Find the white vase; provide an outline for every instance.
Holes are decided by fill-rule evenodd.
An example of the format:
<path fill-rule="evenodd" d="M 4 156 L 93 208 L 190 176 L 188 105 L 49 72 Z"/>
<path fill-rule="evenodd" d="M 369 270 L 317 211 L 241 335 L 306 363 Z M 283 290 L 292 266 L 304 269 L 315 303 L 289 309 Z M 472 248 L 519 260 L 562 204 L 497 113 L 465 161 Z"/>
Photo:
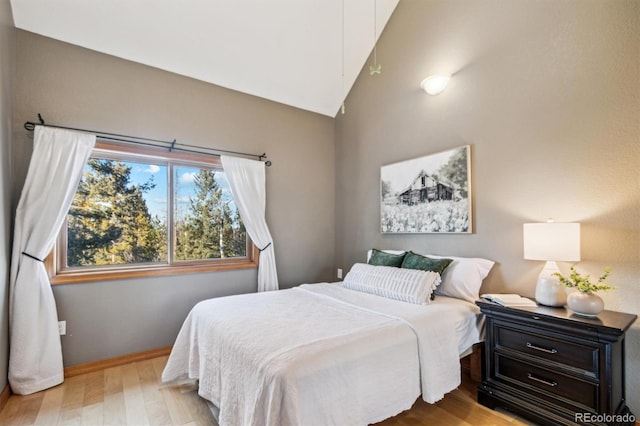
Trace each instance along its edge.
<path fill-rule="evenodd" d="M 577 314 L 588 317 L 594 317 L 604 310 L 604 301 L 598 295 L 588 292 L 575 291 L 567 295 L 567 307 L 572 310 Z"/>
<path fill-rule="evenodd" d="M 539 304 L 552 307 L 560 307 L 566 305 L 566 290 L 564 286 L 560 284 L 558 278 L 553 274 L 559 271 L 556 262 L 548 261 L 538 277 L 535 293 L 535 299 Z"/>

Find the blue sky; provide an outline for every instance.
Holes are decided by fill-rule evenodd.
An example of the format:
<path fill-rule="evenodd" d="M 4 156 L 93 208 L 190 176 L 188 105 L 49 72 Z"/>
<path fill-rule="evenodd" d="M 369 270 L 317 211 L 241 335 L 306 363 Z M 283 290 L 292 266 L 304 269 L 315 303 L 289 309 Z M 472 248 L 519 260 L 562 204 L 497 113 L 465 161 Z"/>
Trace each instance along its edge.
<path fill-rule="evenodd" d="M 153 165 L 141 163 L 128 162 L 124 162 L 127 166 L 131 167 L 131 183 L 135 185 L 145 183 L 152 177 L 155 187 L 143 195 L 152 216 L 157 216 L 163 219 L 167 218 L 167 202 L 168 198 L 167 187 L 167 181 L 168 165 Z M 195 190 L 194 178 L 199 169 L 197 167 L 179 166 L 173 166 L 176 174 L 175 180 L 177 188 L 176 199 L 178 206 L 178 210 L 188 207 L 189 196 L 194 194 Z M 227 180 L 217 173 L 216 177 L 221 177 L 217 180 L 223 192 L 223 199 L 232 200 L 231 192 Z M 231 203 L 232 209 L 236 209 L 234 203 Z"/>
<path fill-rule="evenodd" d="M 143 195 L 152 216 L 158 216 L 165 220 L 167 216 L 167 202 L 168 198 L 167 187 L 167 171 L 168 167 L 165 165 L 151 165 L 138 163 L 124 162 L 127 166 L 131 167 L 131 183 L 135 185 L 147 182 L 153 177 L 153 181 L 156 186 L 152 189 Z"/>

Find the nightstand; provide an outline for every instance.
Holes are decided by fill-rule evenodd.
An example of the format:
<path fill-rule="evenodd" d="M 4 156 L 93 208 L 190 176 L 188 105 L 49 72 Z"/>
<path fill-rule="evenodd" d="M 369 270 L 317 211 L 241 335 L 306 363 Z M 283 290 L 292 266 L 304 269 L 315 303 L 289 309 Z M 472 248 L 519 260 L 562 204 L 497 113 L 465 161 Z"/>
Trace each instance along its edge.
<path fill-rule="evenodd" d="M 534 307 L 506 307 L 487 301 L 476 301 L 486 317 L 485 356 L 483 379 L 478 388 L 478 402 L 492 409 L 499 406 L 541 424 L 557 425 L 590 424 L 613 424 L 614 415 L 619 415 L 617 424 L 622 424 L 632 416 L 625 402 L 624 346 L 625 332 L 636 319 L 635 315 L 604 310 L 597 318 L 578 317 L 566 308 Z"/>

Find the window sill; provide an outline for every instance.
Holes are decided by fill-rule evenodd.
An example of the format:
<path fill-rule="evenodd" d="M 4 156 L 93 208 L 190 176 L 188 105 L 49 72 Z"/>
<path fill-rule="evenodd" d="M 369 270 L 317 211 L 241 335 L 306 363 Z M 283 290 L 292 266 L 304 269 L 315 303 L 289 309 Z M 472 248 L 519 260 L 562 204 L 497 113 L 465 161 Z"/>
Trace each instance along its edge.
<path fill-rule="evenodd" d="M 87 271 L 77 271 L 61 272 L 51 277 L 50 281 L 52 285 L 82 283 L 128 279 L 150 277 L 187 274 L 247 269 L 257 268 L 258 264 L 256 260 L 248 259 L 240 260 L 229 260 L 222 264 L 205 264 L 171 265 L 153 266 L 144 268 L 111 270 Z"/>

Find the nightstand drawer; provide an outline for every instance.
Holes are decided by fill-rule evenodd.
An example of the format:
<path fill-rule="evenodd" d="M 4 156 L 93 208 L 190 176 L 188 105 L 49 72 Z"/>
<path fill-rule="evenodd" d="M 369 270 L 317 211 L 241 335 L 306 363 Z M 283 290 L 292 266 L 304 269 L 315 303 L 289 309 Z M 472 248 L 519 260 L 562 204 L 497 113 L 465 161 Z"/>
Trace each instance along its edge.
<path fill-rule="evenodd" d="M 561 374 L 557 372 L 537 367 L 528 363 L 502 356 L 496 354 L 495 365 L 495 374 L 497 378 L 508 382 L 512 382 L 525 388 L 534 388 L 554 395 L 545 398 L 554 403 L 554 396 L 564 397 L 574 403 L 577 403 L 590 408 L 597 408 L 599 385 Z"/>
<path fill-rule="evenodd" d="M 593 377 L 597 377 L 598 369 L 598 347 L 589 346 L 577 344 L 543 335 L 527 332 L 520 329 L 513 329 L 500 326 L 496 326 L 496 348 L 502 347 L 517 351 L 524 354 L 531 355 L 555 362 L 567 365 L 570 368 L 583 370 L 588 373 Z"/>

